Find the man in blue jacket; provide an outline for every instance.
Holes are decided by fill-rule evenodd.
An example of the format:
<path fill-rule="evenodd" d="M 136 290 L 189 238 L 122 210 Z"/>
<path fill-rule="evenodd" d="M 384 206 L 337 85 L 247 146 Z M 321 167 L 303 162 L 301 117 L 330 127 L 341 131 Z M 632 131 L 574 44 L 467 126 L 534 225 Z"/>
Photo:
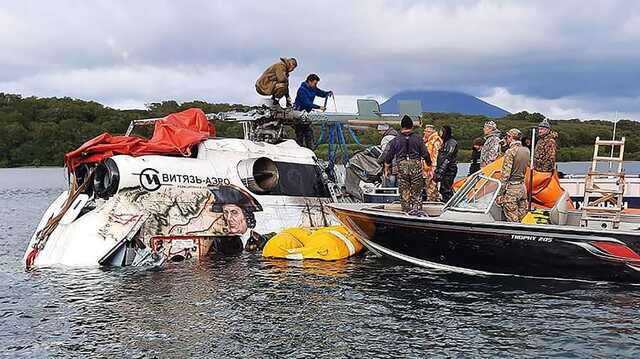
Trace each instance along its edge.
<path fill-rule="evenodd" d="M 297 92 L 294 105 L 294 109 L 298 111 L 303 111 L 310 112 L 314 109 L 326 110 L 325 106 L 320 106 L 314 103 L 315 98 L 316 96 L 326 98 L 333 95 L 332 91 L 324 91 L 318 88 L 317 85 L 320 79 L 317 74 L 310 74 L 304 82 L 302 82 Z M 313 148 L 313 133 L 310 125 L 306 123 L 297 123 L 294 127 L 296 135 L 296 142 L 301 146 L 309 148 Z"/>

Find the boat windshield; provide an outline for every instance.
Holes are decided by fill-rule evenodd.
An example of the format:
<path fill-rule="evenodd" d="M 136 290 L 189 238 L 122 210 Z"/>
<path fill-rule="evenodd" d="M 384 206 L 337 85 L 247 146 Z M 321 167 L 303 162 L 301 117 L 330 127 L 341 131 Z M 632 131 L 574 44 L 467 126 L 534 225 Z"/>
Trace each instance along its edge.
<path fill-rule="evenodd" d="M 500 182 L 493 178 L 477 174 L 466 182 L 463 186 L 446 205 L 445 210 L 455 210 L 487 213 L 493 203 L 494 202 L 500 188 Z"/>

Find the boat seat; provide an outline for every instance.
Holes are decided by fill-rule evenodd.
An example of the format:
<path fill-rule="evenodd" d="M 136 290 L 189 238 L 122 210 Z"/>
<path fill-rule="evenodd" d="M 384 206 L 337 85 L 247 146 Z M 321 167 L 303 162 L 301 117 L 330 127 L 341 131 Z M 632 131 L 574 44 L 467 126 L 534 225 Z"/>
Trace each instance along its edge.
<path fill-rule="evenodd" d="M 564 189 L 560 197 L 556 202 L 553 208 L 549 211 L 550 219 L 551 224 L 560 225 L 567 225 L 568 207 L 569 193 Z"/>

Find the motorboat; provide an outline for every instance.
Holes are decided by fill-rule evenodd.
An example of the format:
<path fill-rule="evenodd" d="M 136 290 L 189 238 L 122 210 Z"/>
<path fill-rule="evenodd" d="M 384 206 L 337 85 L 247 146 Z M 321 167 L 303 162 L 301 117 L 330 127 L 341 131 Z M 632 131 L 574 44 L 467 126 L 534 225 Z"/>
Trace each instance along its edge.
<path fill-rule="evenodd" d="M 415 265 L 441 270 L 477 275 L 507 275 L 577 280 L 640 283 L 640 213 L 620 208 L 589 206 L 577 209 L 573 206 L 568 192 L 560 187 L 545 192 L 542 199 L 533 199 L 534 203 L 545 203 L 536 207 L 547 215 L 549 224 L 507 222 L 501 207 L 496 201 L 502 187 L 499 170 L 490 173 L 480 172 L 471 175 L 447 203 L 424 203 L 425 217 L 411 216 L 401 211 L 398 204 L 372 203 L 331 204 L 330 207 L 338 218 L 371 252 Z M 623 191 L 610 189 L 620 197 Z M 605 192 L 596 186 L 592 191 Z"/>

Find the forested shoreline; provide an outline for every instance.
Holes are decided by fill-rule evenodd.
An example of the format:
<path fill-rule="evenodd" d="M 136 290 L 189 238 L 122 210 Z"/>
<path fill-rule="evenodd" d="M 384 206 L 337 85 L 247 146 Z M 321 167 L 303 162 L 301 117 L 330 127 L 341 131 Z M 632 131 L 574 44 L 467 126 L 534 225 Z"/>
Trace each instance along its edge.
<path fill-rule="evenodd" d="M 167 101 L 147 104 L 145 110 L 120 110 L 107 107 L 99 103 L 68 98 L 40 98 L 0 93 L 0 123 L 4 127 L 0 133 L 0 167 L 37 166 L 61 166 L 64 154 L 76 148 L 87 140 L 103 132 L 121 134 L 125 132 L 131 120 L 164 116 L 170 113 L 197 106 L 207 113 L 235 110 L 248 110 L 249 106 L 238 104 L 214 104 L 202 101 L 183 102 Z M 574 120 L 551 121 L 553 129 L 559 133 L 558 161 L 582 161 L 591 159 L 595 137 L 611 138 L 613 123 L 608 121 L 585 121 Z M 490 118 L 483 116 L 466 115 L 454 113 L 435 113 L 425 112 L 423 116 L 423 123 L 428 122 L 440 127 L 446 123 L 452 126 L 454 136 L 461 145 L 460 160 L 464 161 L 468 159 L 473 138 L 482 137 L 482 124 Z M 628 120 L 620 120 L 617 126 L 617 136 L 626 136 L 625 158 L 629 160 L 640 160 L 640 123 Z M 527 134 L 545 117 L 538 113 L 520 112 L 495 120 L 500 130 L 504 132 L 511 128 L 518 128 Z M 216 122 L 217 134 L 222 137 L 242 137 L 241 125 Z M 364 145 L 377 144 L 381 138 L 375 129 L 357 130 L 359 138 Z M 316 151 L 320 157 L 326 157 L 327 145 L 321 145 Z M 351 142 L 348 146 L 350 152 L 357 151 L 361 147 Z"/>

